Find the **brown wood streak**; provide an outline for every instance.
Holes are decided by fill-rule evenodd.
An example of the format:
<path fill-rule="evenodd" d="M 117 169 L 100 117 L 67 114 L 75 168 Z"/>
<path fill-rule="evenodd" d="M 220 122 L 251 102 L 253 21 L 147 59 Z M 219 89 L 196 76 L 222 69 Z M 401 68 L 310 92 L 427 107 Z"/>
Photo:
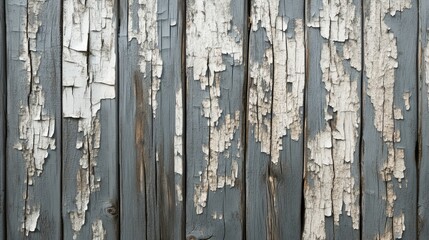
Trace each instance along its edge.
<path fill-rule="evenodd" d="M 134 75 L 134 93 L 136 100 L 135 126 L 135 135 L 136 157 L 136 165 L 137 187 L 141 193 L 145 191 L 145 173 L 144 158 L 145 154 L 144 143 L 144 121 L 145 117 L 144 116 L 145 112 L 144 107 L 144 91 L 142 86 L 142 82 L 139 76 L 139 73 L 136 72 Z"/>

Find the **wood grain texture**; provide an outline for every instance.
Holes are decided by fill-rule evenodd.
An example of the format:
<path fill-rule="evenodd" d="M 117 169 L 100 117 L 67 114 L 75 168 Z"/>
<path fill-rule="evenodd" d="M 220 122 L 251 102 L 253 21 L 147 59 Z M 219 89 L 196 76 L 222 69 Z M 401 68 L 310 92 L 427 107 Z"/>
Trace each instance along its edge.
<path fill-rule="evenodd" d="M 5 1 L 0 1 L 0 11 L 2 11 L 2 15 L 0 18 L 0 176 L 1 174 L 0 181 L 0 239 L 5 239 L 6 235 L 6 170 L 6 121 L 6 83 L 7 79 L 6 70 L 7 66 L 6 59 L 6 43 L 5 12 L 6 14 L 5 5 Z"/>
<path fill-rule="evenodd" d="M 7 238 L 12 239 L 59 239 L 61 235 L 61 113 L 61 71 L 59 62 L 61 50 L 60 45 L 60 1 L 6 1 L 7 53 L 7 89 L 8 93 L 7 118 L 8 123 L 7 154 L 7 207 Z"/>
<path fill-rule="evenodd" d="M 163 0 L 151 1 L 135 1 L 129 0 L 120 2 L 120 34 L 119 38 L 120 90 L 119 96 L 120 106 L 120 142 L 121 182 L 121 239 L 184 239 L 184 209 L 183 160 L 183 101 L 182 54 L 183 10 L 184 4 L 181 0 L 167 1 Z"/>
<path fill-rule="evenodd" d="M 243 239 L 244 187 L 243 169 L 244 151 L 244 129 L 245 111 L 244 107 L 245 91 L 245 61 L 244 47 L 246 43 L 246 15 L 247 4 L 244 0 L 200 1 L 187 0 L 186 9 L 186 120 L 186 231 L 187 239 Z"/>
<path fill-rule="evenodd" d="M 62 181 L 64 239 L 117 239 L 119 235 L 119 220 L 118 216 L 119 200 L 118 122 L 117 73 L 117 4 L 115 0 L 91 1 L 66 0 L 63 4 L 62 84 L 63 124 L 63 183 Z"/>
<path fill-rule="evenodd" d="M 253 0 L 250 7 L 250 17 L 251 21 L 249 39 L 248 87 L 247 102 L 248 114 L 246 148 L 246 239 L 299 239 L 301 234 L 301 209 L 303 153 L 303 114 L 305 75 L 304 20 L 304 1 L 284 0 L 263 1 Z"/>
<path fill-rule="evenodd" d="M 366 1 L 364 3 L 364 59 L 363 120 L 362 173 L 362 238 L 367 239 L 377 238 L 382 239 L 416 239 L 417 199 L 416 143 L 417 139 L 417 71 L 418 9 L 417 1 L 401 1 L 393 3 L 389 1 Z"/>
<path fill-rule="evenodd" d="M 361 2 L 347 0 L 334 2 L 324 1 L 307 1 L 306 8 L 307 26 L 308 70 L 306 92 L 306 160 L 304 192 L 305 207 L 303 239 L 360 239 L 359 225 L 360 221 L 359 208 L 360 179 L 359 152 L 360 126 L 361 52 Z"/>
<path fill-rule="evenodd" d="M 419 4 L 419 61 L 419 93 L 418 91 L 419 98 L 418 107 L 419 131 L 418 135 L 419 139 L 418 154 L 419 162 L 418 205 L 418 235 L 419 239 L 423 239 L 429 235 L 429 210 L 427 204 L 429 200 L 429 190 L 427 187 L 427 183 L 429 179 L 429 127 L 427 123 L 429 118 L 429 40 L 428 36 L 429 18 L 429 2 L 425 1 L 420 1 Z"/>

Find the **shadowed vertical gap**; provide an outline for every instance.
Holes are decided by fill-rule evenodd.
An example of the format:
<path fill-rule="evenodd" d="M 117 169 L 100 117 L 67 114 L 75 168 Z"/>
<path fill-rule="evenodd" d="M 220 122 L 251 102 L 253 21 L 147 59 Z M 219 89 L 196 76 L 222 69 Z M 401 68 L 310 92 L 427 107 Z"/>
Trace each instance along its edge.
<path fill-rule="evenodd" d="M 244 25 L 245 31 L 243 47 L 244 61 L 244 65 L 243 98 L 244 120 L 244 128 L 242 131 L 242 138 L 244 143 L 243 152 L 243 166 L 242 164 L 243 188 L 242 201 L 243 207 L 242 211 L 243 221 L 242 235 L 243 239 L 246 239 L 247 227 L 247 148 L 248 146 L 247 131 L 249 127 L 248 118 L 249 111 L 248 113 L 249 85 L 248 83 L 249 79 L 249 58 L 250 42 L 249 38 L 251 29 L 250 22 L 251 12 L 251 8 L 252 0 L 244 1 L 244 7 L 246 15 L 245 14 Z"/>
<path fill-rule="evenodd" d="M 308 32 L 307 22 L 308 24 L 307 18 L 308 2 L 305 0 L 304 3 L 303 13 L 304 25 L 304 36 L 305 58 L 305 73 L 304 80 L 305 78 L 304 88 L 303 95 L 304 93 L 303 112 L 303 121 L 303 139 L 302 150 L 303 162 L 301 171 L 302 175 L 301 183 L 302 188 L 301 195 L 301 237 L 304 229 L 305 219 L 305 197 L 304 190 L 305 182 L 306 160 L 306 154 L 307 132 L 307 110 L 306 105 L 308 101 L 307 96 L 308 74 L 309 69 L 308 42 L 308 35 L 307 30 Z"/>
<path fill-rule="evenodd" d="M 116 63 L 115 82 L 116 90 L 115 88 L 116 104 L 116 125 L 117 123 L 116 136 L 117 140 L 116 145 L 117 149 L 116 154 L 116 162 L 117 162 L 116 166 L 117 168 L 116 175 L 118 179 L 117 184 L 117 201 L 114 206 L 117 210 L 119 212 L 117 221 L 117 233 L 116 238 L 119 239 L 121 238 L 121 215 L 120 211 L 121 201 L 121 163 L 120 165 L 121 143 L 120 130 L 121 126 L 120 114 L 121 113 L 120 108 L 120 86 L 119 82 L 120 74 L 120 61 L 119 52 L 120 46 L 119 44 L 121 16 L 120 14 L 121 10 L 121 0 L 116 0 L 116 7 L 115 11 L 116 21 L 116 44 L 115 42 L 116 48 Z"/>
<path fill-rule="evenodd" d="M 181 25 L 179 29 L 181 36 L 181 71 L 182 105 L 182 154 L 183 152 L 182 161 L 182 180 L 181 178 L 182 192 L 182 200 L 182 221 L 181 225 L 182 233 L 183 234 L 182 239 L 186 239 L 186 221 L 187 211 L 186 206 L 187 200 L 187 149 L 186 145 L 187 141 L 187 94 L 188 89 L 187 84 L 187 79 L 186 56 L 186 26 L 187 4 L 187 0 L 180 0 L 179 9 L 179 14 Z"/>
<path fill-rule="evenodd" d="M 363 226 L 363 196 L 364 192 L 363 188 L 364 184 L 364 177 L 362 169 L 363 169 L 364 144 L 363 134 L 364 126 L 364 118 L 365 88 L 365 51 L 364 47 L 365 41 L 364 31 L 365 27 L 365 13 L 364 4 L 366 0 L 362 0 L 361 3 L 361 62 L 361 76 L 360 82 L 361 80 L 360 93 L 360 122 L 359 145 L 359 166 L 360 176 L 359 199 L 359 232 L 361 240 L 364 232 L 362 232 Z"/>
<path fill-rule="evenodd" d="M 60 100 L 60 113 L 56 115 L 59 116 L 60 125 L 59 129 L 61 129 L 59 138 L 60 142 L 60 149 L 59 147 L 60 155 L 60 162 L 59 166 L 60 170 L 60 192 L 61 190 L 60 197 L 60 234 L 62 239 L 64 239 L 64 222 L 63 215 L 64 217 L 63 206 L 63 201 L 64 203 L 63 196 L 63 176 L 65 176 L 63 173 L 63 164 L 64 160 L 63 151 L 64 146 L 63 143 L 63 116 L 63 63 L 63 50 L 62 52 L 63 44 L 63 26 L 64 20 L 63 9 L 64 1 L 60 1 L 59 5 L 60 9 L 58 11 L 60 15 L 59 19 L 60 23 L 59 22 L 60 42 L 60 58 L 59 62 L 60 66 L 60 94 L 59 92 Z"/>
<path fill-rule="evenodd" d="M 422 64 L 421 57 L 422 50 L 421 33 L 422 35 L 421 29 L 424 29 L 419 25 L 421 24 L 420 19 L 420 0 L 417 0 L 417 34 L 418 34 L 416 47 L 417 45 L 416 64 L 417 62 L 416 71 L 416 89 L 417 99 L 416 103 L 417 107 L 416 115 L 417 123 L 417 136 L 416 141 L 417 141 L 415 149 L 416 172 L 417 176 L 416 187 L 417 191 L 416 196 L 416 203 L 415 201 L 416 207 L 416 235 L 417 239 L 420 239 L 419 230 L 419 202 L 420 176 L 421 148 L 422 141 L 421 140 L 421 124 L 422 122 L 419 116 L 421 111 L 419 111 L 420 107 L 421 96 L 420 91 L 420 80 L 422 80 L 423 75 L 421 75 Z"/>

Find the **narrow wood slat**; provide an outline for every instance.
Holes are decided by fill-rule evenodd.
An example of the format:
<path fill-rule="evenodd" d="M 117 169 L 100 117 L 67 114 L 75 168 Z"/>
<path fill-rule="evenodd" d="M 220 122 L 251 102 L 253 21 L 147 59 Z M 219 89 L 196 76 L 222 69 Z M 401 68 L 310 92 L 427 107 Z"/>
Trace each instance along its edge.
<path fill-rule="evenodd" d="M 429 236 L 429 211 L 428 207 L 429 195 L 429 189 L 427 186 L 429 180 L 429 127 L 428 123 L 429 117 L 429 44 L 428 31 L 429 25 L 429 1 L 419 1 L 419 35 L 420 43 L 419 62 L 419 99 L 418 106 L 419 131 L 418 135 L 419 139 L 418 154 L 419 159 L 418 208 L 418 235 L 420 239 L 424 239 L 427 236 Z"/>
<path fill-rule="evenodd" d="M 60 1 L 6 0 L 7 75 L 7 90 L 8 94 L 7 115 L 8 124 L 6 177 L 7 181 L 7 204 L 6 208 L 7 220 L 7 238 L 12 239 L 59 239 L 61 235 L 61 108 L 61 71 L 59 61 L 61 56 L 60 43 Z"/>
<path fill-rule="evenodd" d="M 0 10 L 3 11 L 0 20 L 0 239 L 5 239 L 6 233 L 6 194 L 6 181 L 5 183 L 6 177 L 5 165 L 6 161 L 6 97 L 6 67 L 7 69 L 6 60 L 6 43 L 5 12 L 5 1 L 0 1 Z"/>
<path fill-rule="evenodd" d="M 183 179 L 183 136 L 184 102 L 182 80 L 182 60 L 183 2 L 179 0 L 168 1 L 164 0 L 127 1 L 120 1 L 120 19 L 119 54 L 120 84 L 119 89 L 120 117 L 121 207 L 121 239 L 182 239 L 184 235 L 184 192 Z"/>
<path fill-rule="evenodd" d="M 273 0 L 267 1 L 253 0 L 251 4 L 250 15 L 249 53 L 247 106 L 248 112 L 246 150 L 246 239 L 299 239 L 301 234 L 301 212 L 303 157 L 303 123 L 305 72 L 304 21 L 304 1 L 298 0 Z"/>
<path fill-rule="evenodd" d="M 360 234 L 359 226 L 360 222 L 360 187 L 359 144 L 361 124 L 360 119 L 361 93 L 361 1 L 353 1 L 343 0 L 335 2 L 321 1 L 306 1 L 308 61 L 306 96 L 306 129 L 305 182 L 304 187 L 305 211 L 303 233 L 303 239 L 360 239 Z"/>
<path fill-rule="evenodd" d="M 416 167 L 417 117 L 417 70 L 418 6 L 416 0 L 396 1 L 374 1 L 364 0 L 364 59 L 363 120 L 362 173 L 362 239 L 391 238 L 416 239 L 417 207 L 417 174 Z"/>
<path fill-rule="evenodd" d="M 90 0 L 86 1 L 72 0 L 64 0 L 62 9 L 63 17 L 62 71 L 63 139 L 63 183 L 62 181 L 64 239 L 115 239 L 119 238 L 118 205 L 119 184 L 118 173 L 118 144 L 117 81 L 117 2 L 113 0 Z"/>
<path fill-rule="evenodd" d="M 243 0 L 197 1 L 188 0 L 186 6 L 186 98 L 186 234 L 188 239 L 243 239 L 244 203 L 244 170 L 243 166 L 245 141 L 244 136 L 245 111 L 244 107 L 245 93 L 245 59 L 244 46 L 246 46 L 247 2 Z"/>

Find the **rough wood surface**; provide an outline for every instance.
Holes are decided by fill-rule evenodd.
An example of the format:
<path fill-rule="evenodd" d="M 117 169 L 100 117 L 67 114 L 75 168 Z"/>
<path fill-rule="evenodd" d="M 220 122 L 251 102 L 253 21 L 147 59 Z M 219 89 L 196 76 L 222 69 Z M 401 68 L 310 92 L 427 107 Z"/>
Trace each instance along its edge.
<path fill-rule="evenodd" d="M 183 162 L 184 156 L 183 145 L 184 93 L 182 81 L 182 54 L 183 10 L 184 2 L 180 0 L 167 1 L 163 0 L 142 0 L 138 1 L 126 0 L 120 2 L 119 68 L 120 72 L 119 82 L 120 122 L 121 206 L 121 239 L 184 239 L 184 207 Z"/>
<path fill-rule="evenodd" d="M 299 239 L 301 234 L 301 213 L 303 150 L 303 114 L 305 75 L 304 16 L 304 1 L 286 0 L 277 0 L 265 1 L 253 0 L 250 7 L 250 20 L 248 78 L 247 108 L 248 112 L 246 150 L 246 239 Z"/>
<path fill-rule="evenodd" d="M 0 239 L 5 239 L 6 235 L 6 198 L 5 200 L 6 192 L 6 130 L 6 76 L 7 78 L 6 71 L 7 66 L 6 63 L 6 43 L 5 12 L 6 14 L 5 5 L 5 1 L 0 1 L 0 9 L 2 16 L 0 16 Z"/>
<path fill-rule="evenodd" d="M 61 169 L 61 66 L 59 61 L 61 57 L 60 36 L 60 1 L 21 0 L 17 1 L 7 0 L 6 4 L 7 52 L 7 89 L 8 95 L 7 112 L 8 130 L 7 139 L 7 168 L 6 172 L 7 184 L 7 238 L 12 239 L 23 239 L 28 237 L 34 239 L 57 239 L 61 237 Z"/>
<path fill-rule="evenodd" d="M 63 145 L 63 207 L 64 239 L 117 239 L 119 234 L 118 210 L 119 206 L 118 151 L 117 79 L 117 4 L 115 0 L 90 0 L 86 1 L 72 0 L 64 0 L 62 9 L 63 17 L 62 69 Z"/>
<path fill-rule="evenodd" d="M 186 156 L 186 234 L 188 239 L 243 239 L 244 185 L 243 171 L 244 147 L 245 142 L 244 135 L 245 111 L 244 107 L 245 89 L 245 68 L 244 47 L 247 43 L 246 38 L 246 3 L 242 0 L 199 1 L 187 0 L 186 11 Z"/>
<path fill-rule="evenodd" d="M 417 115 L 417 76 L 418 6 L 416 0 L 397 1 L 393 2 L 388 0 L 378 1 L 364 0 L 364 65 L 363 110 L 363 137 L 361 153 L 362 169 L 362 239 L 399 239 L 416 239 L 417 207 L 417 173 L 416 169 Z"/>

